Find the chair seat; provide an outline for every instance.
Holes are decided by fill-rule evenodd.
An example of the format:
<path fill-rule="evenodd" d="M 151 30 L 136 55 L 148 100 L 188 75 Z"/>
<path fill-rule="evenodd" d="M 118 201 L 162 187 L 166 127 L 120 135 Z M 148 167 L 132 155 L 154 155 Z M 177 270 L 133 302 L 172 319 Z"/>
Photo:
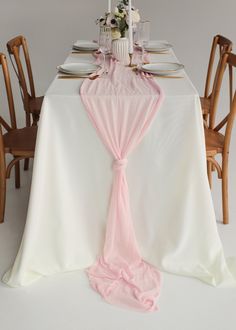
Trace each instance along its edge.
<path fill-rule="evenodd" d="M 205 129 L 205 139 L 207 156 L 213 156 L 219 153 L 222 153 L 224 145 L 224 137 L 222 134 L 211 129 Z"/>
<path fill-rule="evenodd" d="M 41 110 L 42 105 L 44 97 L 45 96 L 39 96 L 41 97 L 31 98 L 30 97 L 29 104 L 29 109 L 31 113 L 39 115 Z"/>
<path fill-rule="evenodd" d="M 200 97 L 201 106 L 203 115 L 205 115 L 209 114 L 210 110 L 210 99 L 208 98 Z"/>
<path fill-rule="evenodd" d="M 15 156 L 23 156 L 28 155 L 26 156 L 32 157 L 34 154 L 36 139 L 37 133 L 37 129 L 36 125 L 31 127 L 27 127 L 20 129 L 15 129 L 8 132 L 3 135 L 3 140 L 5 149 L 5 153 L 10 153 L 14 155 Z"/>

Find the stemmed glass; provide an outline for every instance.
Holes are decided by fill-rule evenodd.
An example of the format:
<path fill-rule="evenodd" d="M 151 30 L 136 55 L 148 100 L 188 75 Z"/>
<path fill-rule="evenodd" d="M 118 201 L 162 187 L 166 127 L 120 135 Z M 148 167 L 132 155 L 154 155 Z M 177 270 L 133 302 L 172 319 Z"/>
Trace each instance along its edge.
<path fill-rule="evenodd" d="M 137 34 L 137 42 L 140 47 L 141 47 L 142 51 L 142 54 L 141 61 L 143 65 L 144 58 L 144 54 L 145 46 L 147 46 L 149 42 L 150 38 L 150 21 L 141 21 L 138 23 Z"/>
<path fill-rule="evenodd" d="M 103 26 L 100 27 L 99 44 L 99 50 L 103 55 L 103 68 L 105 73 L 108 73 L 108 71 L 106 68 L 106 55 L 110 53 L 111 51 L 112 36 L 111 33 L 111 27 Z"/>

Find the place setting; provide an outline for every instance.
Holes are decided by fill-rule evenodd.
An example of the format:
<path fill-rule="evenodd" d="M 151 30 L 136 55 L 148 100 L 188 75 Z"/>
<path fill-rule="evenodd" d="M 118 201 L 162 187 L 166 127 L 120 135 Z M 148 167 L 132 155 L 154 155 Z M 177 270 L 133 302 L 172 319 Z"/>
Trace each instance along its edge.
<path fill-rule="evenodd" d="M 107 61 L 109 61 L 111 56 L 111 46 L 112 42 L 111 29 L 108 27 L 100 27 L 99 38 L 99 42 L 91 41 L 79 40 L 73 44 L 73 49 L 76 49 L 76 53 L 83 55 L 91 55 L 92 59 L 88 60 L 88 59 L 84 60 L 81 55 L 78 62 L 77 60 L 75 63 L 62 64 L 57 67 L 59 75 L 58 74 L 58 79 L 83 79 L 87 78 L 93 80 L 105 75 L 108 71 L 109 63 L 107 65 Z"/>
<path fill-rule="evenodd" d="M 94 79 L 102 69 L 101 66 L 91 62 L 81 62 L 77 63 L 69 63 L 63 64 L 57 67 L 58 72 L 58 74 L 59 72 L 58 79 L 77 79 L 81 78 L 81 79 L 85 78 Z"/>
<path fill-rule="evenodd" d="M 104 16 L 97 20 L 99 28 L 99 36 L 98 41 L 92 40 L 77 40 L 73 45 L 72 50 L 72 54 L 80 54 L 79 60 L 75 63 L 65 64 L 58 66 L 59 79 L 87 79 L 94 80 L 101 77 L 106 77 L 109 71 L 110 61 L 116 61 L 125 66 L 131 68 L 134 73 L 150 78 L 165 78 L 176 79 L 185 77 L 181 73 L 185 67 L 181 64 L 173 62 L 154 62 L 150 61 L 150 56 L 170 54 L 173 47 L 168 41 L 156 40 L 150 40 L 150 33 L 151 25 L 149 20 L 142 20 L 138 11 L 131 8 L 132 20 L 131 24 L 131 16 L 123 17 L 123 10 L 129 10 L 127 1 L 127 7 L 117 7 L 117 11 L 113 13 L 107 12 Z M 90 55 L 91 59 L 89 63 L 84 64 L 82 60 L 82 55 Z"/>
<path fill-rule="evenodd" d="M 177 78 L 183 78 L 183 76 L 175 74 L 183 73 L 184 65 L 172 62 L 149 62 L 149 52 L 152 54 L 157 54 L 157 49 L 159 54 L 164 54 L 173 47 L 169 43 L 154 41 L 147 42 L 146 47 L 138 46 L 134 47 L 133 53 L 128 53 L 128 47 L 121 52 L 113 47 L 114 52 L 112 54 L 112 42 L 110 37 L 106 38 L 105 43 L 101 43 L 101 36 L 102 32 L 100 32 L 100 42 L 98 45 L 94 42 L 85 41 L 76 43 L 81 54 L 87 54 L 88 49 L 90 55 L 94 56 L 94 61 L 88 61 L 85 63 L 81 60 L 74 63 L 63 64 L 57 67 L 59 73 L 64 75 L 58 75 L 58 79 L 66 79 L 87 78 L 94 79 L 100 77 L 104 72 L 108 72 L 109 62 L 111 59 L 116 60 L 122 64 L 132 67 L 134 71 L 142 73 L 148 77 Z M 99 60 L 99 56 L 101 64 L 100 65 L 96 64 Z M 108 64 L 107 64 L 106 55 L 108 58 Z"/>
<path fill-rule="evenodd" d="M 84 40 L 78 40 L 73 44 L 72 49 L 72 54 L 90 54 L 94 52 L 98 51 L 99 46 L 97 42 L 96 41 Z"/>
<path fill-rule="evenodd" d="M 184 65 L 178 63 L 168 62 L 158 62 L 154 63 L 149 63 L 140 65 L 137 69 L 139 71 L 148 77 L 165 78 L 173 79 L 184 78 L 183 74 L 184 66 Z"/>
<path fill-rule="evenodd" d="M 168 54 L 169 52 L 173 47 L 172 45 L 167 42 L 163 41 L 153 40 L 149 40 L 151 41 L 147 41 L 146 45 L 144 47 L 145 51 L 156 54 Z"/>
<path fill-rule="evenodd" d="M 153 40 L 147 40 L 145 44 L 144 45 L 144 50 L 149 53 L 153 54 L 157 54 L 164 55 L 170 54 L 170 50 L 174 47 L 171 44 L 165 41 Z M 135 44 L 136 48 L 142 50 L 142 48 L 139 41 L 136 41 Z"/>

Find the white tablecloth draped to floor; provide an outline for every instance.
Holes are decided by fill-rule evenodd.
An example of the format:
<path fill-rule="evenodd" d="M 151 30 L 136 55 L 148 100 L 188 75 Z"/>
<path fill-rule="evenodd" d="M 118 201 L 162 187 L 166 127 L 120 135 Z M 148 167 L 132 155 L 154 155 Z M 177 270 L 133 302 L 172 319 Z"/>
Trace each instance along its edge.
<path fill-rule="evenodd" d="M 197 278 L 212 285 L 231 286 L 236 284 L 235 277 L 230 270 L 224 256 L 221 242 L 218 235 L 214 211 L 206 171 L 204 136 L 199 96 L 188 77 L 184 73 L 184 79 L 170 79 L 158 78 L 158 82 L 165 94 L 165 100 L 146 136 L 130 156 L 126 172 L 130 193 L 130 200 L 136 236 L 141 254 L 144 259 L 163 271 Z M 44 100 L 39 127 L 34 164 L 32 184 L 26 225 L 20 248 L 12 268 L 5 274 L 3 281 L 10 286 L 15 287 L 27 285 L 43 276 L 48 276 L 57 273 L 83 269 L 92 265 L 103 248 L 110 191 L 112 182 L 112 159 L 98 136 L 87 115 L 79 94 L 82 79 L 60 79 L 56 78 L 48 90 Z M 176 61 L 175 55 L 171 53 L 167 55 L 152 55 L 151 59 L 157 61 Z M 91 55 L 78 55 L 74 54 L 67 57 L 67 62 L 76 62 L 82 60 L 91 59 Z"/>

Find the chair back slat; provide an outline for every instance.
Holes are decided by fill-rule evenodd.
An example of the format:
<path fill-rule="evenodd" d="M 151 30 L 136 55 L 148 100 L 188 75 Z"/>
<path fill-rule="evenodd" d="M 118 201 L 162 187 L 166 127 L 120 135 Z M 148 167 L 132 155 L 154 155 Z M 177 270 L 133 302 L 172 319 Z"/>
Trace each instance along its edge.
<path fill-rule="evenodd" d="M 230 104 L 231 104 L 233 100 L 233 67 L 230 63 L 228 66 L 229 66 L 229 88 Z"/>
<path fill-rule="evenodd" d="M 26 40 L 23 36 L 18 36 L 8 42 L 7 45 L 8 50 L 10 57 L 13 56 L 16 66 L 15 66 L 13 60 L 12 63 L 18 77 L 19 82 L 22 93 L 24 104 L 28 102 L 30 97 L 36 98 L 35 97 L 35 90 L 33 76 L 28 48 Z M 26 69 L 27 77 L 26 75 L 23 66 L 20 54 L 21 48 L 23 51 L 24 59 L 26 67 Z M 27 86 L 27 82 L 28 80 L 28 84 Z M 29 89 L 28 87 L 29 84 Z"/>
<path fill-rule="evenodd" d="M 214 64 L 216 60 L 216 51 L 218 47 L 219 53 L 219 58 L 218 63 L 218 65 L 222 54 L 225 52 L 231 52 L 232 48 L 232 42 L 228 39 L 223 36 L 219 35 L 216 35 L 213 39 L 212 45 L 209 62 L 208 67 L 207 76 L 206 80 L 204 97 L 206 98 L 210 97 L 210 96 L 212 92 L 211 85 L 212 81 L 213 71 Z M 212 86 L 214 86 L 215 80 L 217 75 L 217 71 L 219 67 L 219 64 L 217 67 L 214 80 Z"/>
<path fill-rule="evenodd" d="M 0 53 L 0 65 L 2 66 L 2 70 L 5 84 L 7 97 L 9 109 L 10 118 L 11 124 L 11 128 L 13 129 L 17 128 L 15 110 L 14 103 L 11 85 L 10 76 L 8 67 L 6 57 L 4 54 Z"/>
<path fill-rule="evenodd" d="M 216 84 L 214 86 L 212 94 L 212 99 L 210 113 L 210 117 L 209 128 L 214 130 L 218 132 L 226 125 L 225 132 L 221 134 L 225 135 L 224 136 L 224 148 L 223 152 L 226 157 L 229 152 L 230 143 L 231 139 L 231 135 L 236 113 L 236 91 L 233 86 L 233 71 L 236 67 L 236 54 L 230 53 L 224 53 L 221 58 L 219 65 L 217 80 Z M 221 87 L 225 70 L 228 65 L 229 69 L 230 91 L 229 99 L 230 98 L 228 115 L 227 114 L 222 121 L 215 126 L 215 118 L 219 100 L 220 92 Z"/>
<path fill-rule="evenodd" d="M 236 112 L 236 88 L 234 91 L 234 96 L 233 93 L 233 70 L 235 70 L 236 66 L 236 54 L 230 53 L 228 53 L 224 56 L 226 56 L 227 63 L 231 69 L 232 70 L 231 79 L 231 83 L 230 83 L 232 90 L 231 89 L 230 109 L 228 118 L 226 126 L 225 134 L 224 149 L 224 153 L 227 154 L 229 153 L 230 142 L 231 140 L 231 135 L 234 123 Z"/>
<path fill-rule="evenodd" d="M 227 67 L 226 56 L 223 55 L 219 61 L 213 86 L 212 91 L 210 102 L 209 121 L 209 127 L 210 129 L 214 129 L 215 125 L 216 115 L 218 107 L 219 102 L 220 92 L 224 75 L 226 67 Z"/>
<path fill-rule="evenodd" d="M 22 41 L 23 50 L 25 58 L 25 59 L 27 70 L 29 81 L 30 89 L 31 93 L 31 97 L 35 98 L 35 89 L 34 85 L 33 74 L 31 64 L 28 48 L 26 39 L 23 36 Z"/>
<path fill-rule="evenodd" d="M 24 103 L 27 102 L 27 101 L 30 96 L 30 95 L 28 92 L 28 90 L 27 85 L 23 68 L 20 58 L 20 49 L 16 47 L 13 47 L 12 54 L 13 54 L 17 69 L 17 71 L 16 73 L 18 78 L 21 91 Z"/>

